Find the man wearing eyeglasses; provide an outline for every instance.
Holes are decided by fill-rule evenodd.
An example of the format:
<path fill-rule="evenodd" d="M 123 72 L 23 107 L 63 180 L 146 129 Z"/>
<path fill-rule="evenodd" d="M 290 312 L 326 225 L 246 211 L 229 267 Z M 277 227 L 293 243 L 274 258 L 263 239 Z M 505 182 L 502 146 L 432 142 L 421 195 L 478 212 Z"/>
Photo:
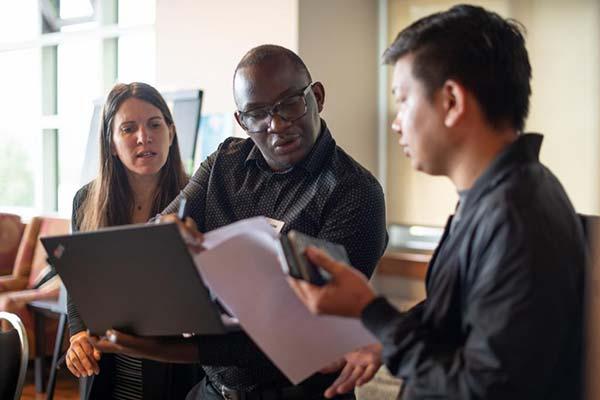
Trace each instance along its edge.
<path fill-rule="evenodd" d="M 326 124 L 319 116 L 324 107 L 325 91 L 321 82 L 313 82 L 307 67 L 295 53 L 280 46 L 264 45 L 250 50 L 239 63 L 234 75 L 234 97 L 238 110 L 235 114 L 236 120 L 249 135 L 247 139 L 229 138 L 220 145 L 218 150 L 204 161 L 183 192 L 188 200 L 190 216 L 196 223 L 200 232 L 206 232 L 245 218 L 262 215 L 269 217 L 283 234 L 292 229 L 345 246 L 352 264 L 367 277 L 371 275 L 386 245 L 384 196 L 381 187 L 371 174 L 337 146 Z M 353 371 L 368 368 L 375 373 L 380 364 L 377 357 L 372 357 L 377 348 L 358 352 L 326 368 L 296 386 L 292 385 L 244 332 L 237 332 L 222 336 L 203 336 L 168 346 L 163 343 L 154 345 L 149 338 L 136 338 L 116 332 L 110 332 L 114 343 L 99 342 L 102 351 L 115 351 L 157 360 L 180 362 L 200 362 L 207 376 L 187 397 L 201 399 L 321 399 L 326 391 L 330 397 L 336 394 L 337 382 L 346 381 Z M 162 214 L 175 213 L 180 200 L 176 199 Z M 353 393 L 334 397 L 340 399 L 354 399 Z"/>

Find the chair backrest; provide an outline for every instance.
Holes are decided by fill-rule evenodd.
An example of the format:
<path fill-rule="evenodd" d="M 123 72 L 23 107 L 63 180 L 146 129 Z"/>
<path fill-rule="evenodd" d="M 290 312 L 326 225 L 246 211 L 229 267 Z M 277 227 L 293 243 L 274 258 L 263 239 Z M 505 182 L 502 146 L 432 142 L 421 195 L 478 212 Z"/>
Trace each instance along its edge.
<path fill-rule="evenodd" d="M 28 360 L 28 343 L 26 331 L 19 317 L 14 314 L 0 311 L 0 320 L 5 320 L 14 328 L 6 332 L 0 332 L 0 399 L 9 399 L 13 398 L 16 400 L 20 399 L 24 384 Z"/>
<path fill-rule="evenodd" d="M 21 218 L 17 215 L 12 214 L 0 213 L 0 275 L 10 274 L 12 270 L 25 225 L 21 222 Z"/>
<path fill-rule="evenodd" d="M 40 272 L 47 266 L 47 255 L 43 246 L 39 238 L 47 236 L 60 235 L 68 234 L 70 230 L 70 221 L 67 219 L 44 217 L 33 217 L 25 229 L 17 255 L 13 271 L 13 276 L 27 278 L 27 288 L 32 288 L 38 280 Z"/>
<path fill-rule="evenodd" d="M 41 226 L 42 219 L 34 216 L 26 226 L 20 242 L 13 269 L 12 275 L 15 277 L 29 277 L 34 252 L 39 235 L 40 226 Z"/>
<path fill-rule="evenodd" d="M 28 288 L 32 288 L 38 280 L 40 272 L 47 266 L 47 254 L 39 238 L 42 238 L 47 236 L 64 235 L 70 233 L 70 220 L 66 219 L 43 217 L 41 223 L 39 231 L 38 239 L 36 243 L 32 259 L 30 271 L 29 275 Z"/>

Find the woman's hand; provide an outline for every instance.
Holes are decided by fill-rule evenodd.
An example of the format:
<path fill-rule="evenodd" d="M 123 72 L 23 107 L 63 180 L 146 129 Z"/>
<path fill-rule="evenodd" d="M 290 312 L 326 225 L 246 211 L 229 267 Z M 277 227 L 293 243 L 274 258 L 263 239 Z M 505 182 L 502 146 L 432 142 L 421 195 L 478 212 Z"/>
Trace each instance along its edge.
<path fill-rule="evenodd" d="M 90 336 L 87 331 L 83 331 L 76 334 L 70 338 L 70 345 L 65 358 L 68 369 L 77 377 L 82 377 L 91 376 L 100 372 L 98 362 L 101 357 L 101 352 L 95 348 L 90 340 Z"/>

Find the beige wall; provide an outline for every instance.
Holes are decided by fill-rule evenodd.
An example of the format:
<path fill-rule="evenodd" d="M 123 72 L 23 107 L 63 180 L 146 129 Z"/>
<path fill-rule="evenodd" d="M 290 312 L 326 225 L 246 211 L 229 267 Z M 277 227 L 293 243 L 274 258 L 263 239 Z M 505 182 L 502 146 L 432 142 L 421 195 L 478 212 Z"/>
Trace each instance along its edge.
<path fill-rule="evenodd" d="M 162 90 L 171 89 L 202 88 L 205 92 L 203 112 L 214 112 L 233 111 L 235 107 L 232 95 L 232 77 L 236 64 L 246 51 L 259 44 L 270 43 L 281 45 L 297 51 L 298 13 L 297 0 L 269 0 L 253 1 L 231 0 L 214 1 L 210 0 L 157 0 L 156 27 L 157 49 L 157 84 Z"/>
<path fill-rule="evenodd" d="M 323 82 L 326 90 L 325 117 L 339 144 L 370 170 L 375 171 L 376 166 L 377 126 L 377 2 L 361 0 L 263 0 L 257 1 L 235 0 L 214 1 L 202 0 L 158 0 L 156 25 L 157 49 L 157 86 L 163 90 L 182 89 L 196 87 L 204 89 L 205 93 L 203 113 L 232 112 L 236 109 L 232 97 L 232 74 L 237 63 L 244 53 L 254 46 L 265 43 L 279 44 L 298 52 L 305 61 L 314 78 Z"/>
<path fill-rule="evenodd" d="M 298 51 L 310 69 L 314 79 L 324 82 L 326 94 L 325 108 L 323 114 L 338 144 L 367 168 L 375 174 L 377 166 L 377 79 L 379 60 L 377 44 L 378 26 L 377 1 L 353 0 L 299 0 L 299 20 Z"/>
<path fill-rule="evenodd" d="M 529 9 L 515 8 L 515 17 L 521 19 L 528 29 L 528 43 L 533 71 L 531 111 L 527 124 L 527 130 L 544 133 L 545 138 L 540 158 L 558 177 L 563 184 L 576 209 L 581 212 L 598 214 L 600 210 L 600 66 L 599 60 L 600 38 L 600 4 L 595 0 L 536 0 L 529 2 Z"/>
<path fill-rule="evenodd" d="M 600 46 L 600 14 L 598 1 L 592 0 L 488 0 L 469 2 L 481 5 L 502 15 L 520 20 L 527 28 L 527 43 L 533 71 L 531 110 L 526 129 L 544 133 L 545 137 L 541 159 L 560 179 L 578 211 L 588 213 L 600 214 L 600 112 L 600 68 L 598 50 Z M 395 142 L 388 149 L 388 213 L 390 221 L 439 225 L 443 225 L 448 214 L 453 210 L 457 197 L 450 182 L 444 178 L 436 178 L 412 171 Z M 390 42 L 403 27 L 418 18 L 433 12 L 447 9 L 458 2 L 437 0 L 389 0 L 389 34 Z M 393 114 L 393 103 L 390 98 L 389 106 L 390 120 Z"/>

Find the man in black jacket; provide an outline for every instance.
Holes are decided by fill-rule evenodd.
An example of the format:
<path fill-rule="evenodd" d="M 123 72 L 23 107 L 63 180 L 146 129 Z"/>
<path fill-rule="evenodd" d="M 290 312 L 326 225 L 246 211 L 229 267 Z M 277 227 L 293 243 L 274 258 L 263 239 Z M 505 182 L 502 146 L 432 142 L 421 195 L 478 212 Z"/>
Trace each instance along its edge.
<path fill-rule="evenodd" d="M 384 54 L 385 62 L 394 66 L 393 91 L 398 111 L 392 127 L 414 168 L 429 174 L 449 176 L 459 194 L 457 212 L 450 217 L 442 239 L 428 268 L 426 300 L 405 313 L 398 312 L 383 297 L 377 297 L 362 276 L 311 248 L 307 256 L 334 275 L 331 283 L 321 288 L 290 279 L 290 283 L 312 312 L 357 317 L 383 342 L 383 359 L 392 373 L 404 379 L 403 399 L 576 399 L 581 397 L 583 272 L 585 252 L 581 226 L 571 204 L 559 181 L 538 159 L 542 136 L 522 133 L 529 106 L 531 69 L 519 25 L 478 7 L 456 6 L 448 11 L 423 18 L 402 31 Z M 357 374 L 338 386 L 340 393 L 361 380 Z"/>

